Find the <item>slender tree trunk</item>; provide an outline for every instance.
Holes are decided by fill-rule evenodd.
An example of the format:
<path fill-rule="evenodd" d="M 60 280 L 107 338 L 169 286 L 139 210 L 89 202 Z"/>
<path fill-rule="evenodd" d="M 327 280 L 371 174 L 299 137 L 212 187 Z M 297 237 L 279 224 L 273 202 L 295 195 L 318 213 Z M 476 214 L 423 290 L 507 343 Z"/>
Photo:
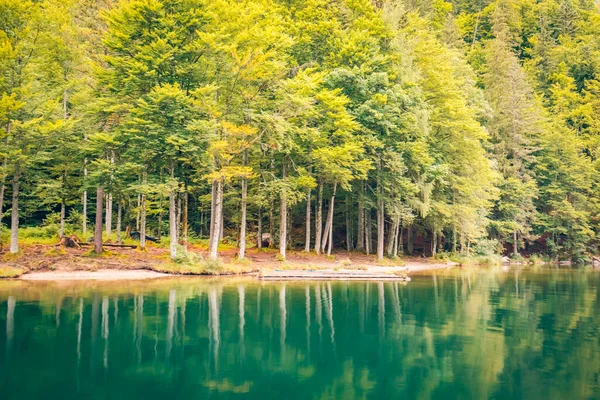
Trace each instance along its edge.
<path fill-rule="evenodd" d="M 140 249 L 145 251 L 146 247 L 146 198 L 147 196 L 145 192 L 141 194 L 140 207 Z M 142 176 L 142 182 L 145 187 L 147 180 L 147 176 L 145 171 Z"/>
<path fill-rule="evenodd" d="M 171 188 L 169 195 L 169 242 L 170 256 L 173 261 L 177 256 L 177 228 L 178 222 L 177 218 L 176 201 L 176 193 L 174 188 Z M 174 169 L 175 171 L 174 163 L 171 163 L 170 170 L 171 180 L 174 180 Z"/>
<path fill-rule="evenodd" d="M 102 225 L 103 217 L 102 213 L 103 209 L 103 199 L 104 195 L 102 186 L 98 186 L 97 189 L 96 212 L 95 224 L 94 237 L 94 251 L 96 254 L 100 254 L 103 252 L 102 239 Z"/>
<path fill-rule="evenodd" d="M 365 215 L 364 208 L 364 182 L 360 182 L 359 186 L 360 188 L 358 203 L 357 213 L 358 217 L 357 226 L 357 239 L 356 250 L 361 251 L 365 251 L 365 234 L 364 213 Z"/>
<path fill-rule="evenodd" d="M 20 172 L 17 167 L 13 176 L 13 184 L 12 182 L 13 190 L 12 199 L 11 222 L 11 234 L 10 249 L 10 253 L 18 253 L 19 249 L 18 242 L 19 216 L 19 196 Z"/>
<path fill-rule="evenodd" d="M 87 232 L 87 210 L 88 194 L 87 190 L 84 190 L 82 197 L 83 208 L 82 213 L 82 230 L 83 236 L 85 236 Z M 84 184 L 87 179 L 88 172 L 87 167 L 87 159 L 88 158 L 84 159 Z"/>
<path fill-rule="evenodd" d="M 112 234 L 112 210 L 113 202 L 112 195 L 113 194 L 109 193 L 106 196 L 106 213 L 105 217 L 106 221 L 106 225 L 105 228 L 107 236 Z"/>
<path fill-rule="evenodd" d="M 280 228 L 279 247 L 279 251 L 281 256 L 285 260 L 286 256 L 287 234 L 287 204 L 286 181 L 286 164 L 285 159 L 282 164 L 282 178 L 283 182 L 281 195 L 280 210 Z"/>
<path fill-rule="evenodd" d="M 398 253 L 399 241 L 401 241 L 401 234 L 402 234 L 400 221 L 396 221 L 396 230 L 394 236 L 394 242 L 393 255 L 394 257 L 398 257 Z"/>
<path fill-rule="evenodd" d="M 310 187 L 307 191 L 306 210 L 306 218 L 305 239 L 305 252 L 310 252 L 311 225 L 311 190 Z"/>
<path fill-rule="evenodd" d="M 323 198 L 323 184 L 321 181 L 319 184 L 317 202 L 317 206 L 315 222 L 315 250 L 316 254 L 320 254 L 321 250 L 322 228 L 322 220 Z"/>
<path fill-rule="evenodd" d="M 209 247 L 211 243 L 212 245 L 213 239 L 213 234 L 215 223 L 215 213 L 216 197 L 218 188 L 217 187 L 217 181 L 213 180 L 211 187 L 211 210 L 210 219 L 209 242 Z"/>
<path fill-rule="evenodd" d="M 257 249 L 260 251 L 262 248 L 262 234 L 263 236 L 262 229 L 262 210 L 259 206 L 258 214 L 257 227 Z"/>
<path fill-rule="evenodd" d="M 518 243 L 517 230 L 514 230 L 513 233 L 513 256 L 517 257 L 519 253 L 518 252 Z"/>
<path fill-rule="evenodd" d="M 334 183 L 333 192 L 330 202 L 330 206 L 328 214 L 328 223 L 327 223 L 329 227 L 328 232 L 328 244 L 327 255 L 330 256 L 332 251 L 333 233 L 333 224 L 332 226 L 333 221 L 334 207 L 337 184 L 338 183 Z"/>
<path fill-rule="evenodd" d="M 390 227 L 388 240 L 386 252 L 388 255 L 393 256 L 394 254 L 394 250 L 396 241 L 397 227 L 398 223 L 396 217 L 392 218 L 392 222 Z"/>
<path fill-rule="evenodd" d="M 186 183 L 185 190 L 183 196 L 183 210 L 182 233 L 182 242 L 183 246 L 187 248 L 188 236 L 188 229 L 189 219 L 188 212 L 189 204 L 189 198 L 188 189 Z"/>
<path fill-rule="evenodd" d="M 247 211 L 247 180 L 244 176 L 241 183 L 241 214 L 240 227 L 239 250 L 238 257 L 240 260 L 245 258 L 246 245 Z M 248 156 L 247 150 L 244 150 L 243 157 L 243 166 L 247 166 Z"/>
<path fill-rule="evenodd" d="M 369 209 L 365 209 L 365 251 L 367 255 L 370 254 L 371 250 L 372 240 L 372 231 L 371 233 L 372 223 L 371 210 Z"/>
<path fill-rule="evenodd" d="M 384 208 L 384 202 L 382 198 L 378 200 L 379 205 L 377 214 L 377 225 L 378 223 L 377 232 L 377 260 L 383 260 L 384 256 L 385 227 Z"/>
<path fill-rule="evenodd" d="M 404 252 L 403 232 L 404 230 L 402 224 L 400 224 L 399 233 L 399 241 L 398 245 L 399 249 L 399 253 L 403 254 Z"/>
<path fill-rule="evenodd" d="M 122 242 L 122 202 L 119 198 L 118 202 L 117 217 L 116 234 L 117 232 L 117 244 L 121 244 Z"/>
<path fill-rule="evenodd" d="M 220 179 L 218 179 L 216 185 L 215 203 L 214 210 L 214 218 L 212 221 L 213 226 L 212 229 L 213 233 L 211 238 L 210 249 L 210 259 L 216 260 L 218 256 L 218 246 L 219 242 L 220 232 L 222 228 L 221 223 L 222 219 L 221 212 L 222 214 L 223 191 L 223 181 Z"/>

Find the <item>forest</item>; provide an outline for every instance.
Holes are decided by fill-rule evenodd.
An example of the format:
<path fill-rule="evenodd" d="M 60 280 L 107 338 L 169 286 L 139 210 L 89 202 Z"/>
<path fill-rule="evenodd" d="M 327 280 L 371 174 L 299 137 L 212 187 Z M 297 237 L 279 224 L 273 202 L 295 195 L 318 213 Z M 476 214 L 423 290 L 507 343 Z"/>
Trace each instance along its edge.
<path fill-rule="evenodd" d="M 96 251 L 101 252 L 103 238 L 138 238 L 141 251 L 149 239 L 163 242 L 174 259 L 190 241 L 205 241 L 210 259 L 217 259 L 219 242 L 235 243 L 240 260 L 250 246 L 278 248 L 281 260 L 290 249 L 330 255 L 337 250 L 365 252 L 380 259 L 408 254 L 435 256 L 441 253 L 468 254 L 544 255 L 552 259 L 583 262 L 598 253 L 600 209 L 599 167 L 600 145 L 600 7 L 592 0 L 0 0 L 0 206 L 2 243 L 10 253 L 18 253 L 23 235 L 95 237 Z"/>

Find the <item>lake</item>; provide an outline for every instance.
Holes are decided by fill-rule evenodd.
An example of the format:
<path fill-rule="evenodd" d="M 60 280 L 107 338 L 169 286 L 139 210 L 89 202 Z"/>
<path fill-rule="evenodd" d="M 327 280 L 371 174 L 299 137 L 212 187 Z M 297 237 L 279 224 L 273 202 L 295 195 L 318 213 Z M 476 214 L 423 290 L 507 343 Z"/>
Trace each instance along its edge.
<path fill-rule="evenodd" d="M 0 281 L 0 391 L 2 399 L 300 399 L 600 399 L 600 275 L 599 271 L 544 268 L 537 271 L 492 269 L 463 269 L 417 276 L 407 284 L 392 282 L 259 282 L 252 279 L 170 278 L 139 282 L 44 282 Z"/>

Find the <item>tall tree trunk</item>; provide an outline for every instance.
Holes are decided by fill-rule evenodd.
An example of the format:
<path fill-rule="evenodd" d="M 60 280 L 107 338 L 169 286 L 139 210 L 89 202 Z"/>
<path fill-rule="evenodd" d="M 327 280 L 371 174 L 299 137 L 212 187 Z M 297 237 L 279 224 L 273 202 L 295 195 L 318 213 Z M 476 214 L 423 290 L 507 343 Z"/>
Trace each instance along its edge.
<path fill-rule="evenodd" d="M 247 180 L 244 176 L 241 183 L 241 214 L 240 227 L 239 250 L 238 257 L 240 260 L 245 258 L 246 245 L 247 211 Z M 247 166 L 248 156 L 247 150 L 244 150 L 243 155 L 243 166 Z"/>
<path fill-rule="evenodd" d="M 310 187 L 307 191 L 306 210 L 306 218 L 305 239 L 305 252 L 310 252 L 311 225 L 311 190 Z"/>
<path fill-rule="evenodd" d="M 183 207 L 182 236 L 182 242 L 183 246 L 187 248 L 188 236 L 188 229 L 189 219 L 188 214 L 189 202 L 189 198 L 188 189 L 186 184 L 184 189 L 183 200 Z"/>
<path fill-rule="evenodd" d="M 328 223 L 327 223 L 329 227 L 328 232 L 328 244 L 327 255 L 330 256 L 332 251 L 333 233 L 333 224 L 332 226 L 333 221 L 334 207 L 337 184 L 338 183 L 334 183 L 333 192 L 330 202 L 330 206 L 328 214 Z"/>
<path fill-rule="evenodd" d="M 286 181 L 286 164 L 285 159 L 282 164 L 282 178 L 283 182 L 281 195 L 280 210 L 280 228 L 279 247 L 279 251 L 281 256 L 285 260 L 286 256 L 287 234 L 287 204 Z"/>
<path fill-rule="evenodd" d="M 118 200 L 117 221 L 116 229 L 117 237 L 117 243 L 120 244 L 122 243 L 122 200 Z"/>
<path fill-rule="evenodd" d="M 85 236 L 87 232 L 87 210 L 88 194 L 87 190 L 84 190 L 82 197 L 82 206 L 83 210 L 82 211 L 82 230 L 83 236 Z M 87 179 L 88 172 L 87 167 L 87 159 L 88 158 L 84 159 L 84 184 Z"/>
<path fill-rule="evenodd" d="M 413 229 L 413 225 L 409 225 L 408 229 L 407 230 L 407 251 L 409 255 L 412 255 L 413 254 L 414 246 Z"/>
<path fill-rule="evenodd" d="M 174 187 L 172 187 L 169 193 L 169 242 L 170 256 L 173 261 L 177 256 L 177 227 L 178 223 L 177 219 L 176 200 L 176 193 Z M 172 182 L 174 179 L 174 171 L 175 169 L 173 161 L 170 167 L 170 173 Z"/>
<path fill-rule="evenodd" d="M 390 227 L 388 240 L 386 252 L 388 255 L 393 256 L 394 254 L 394 249 L 396 242 L 397 227 L 398 223 L 396 217 L 392 217 L 392 222 Z"/>
<path fill-rule="evenodd" d="M 433 226 L 432 239 L 432 257 L 435 257 L 437 253 L 437 232 L 436 225 L 434 222 Z"/>
<path fill-rule="evenodd" d="M 215 223 L 215 207 L 216 203 L 217 187 L 217 180 L 213 180 L 211 187 L 211 211 L 210 218 L 209 241 L 209 247 L 211 243 L 212 245 L 213 239 L 213 234 Z"/>
<path fill-rule="evenodd" d="M 95 224 L 94 237 L 94 251 L 96 254 L 100 254 L 103 252 L 102 239 L 102 225 L 103 217 L 102 213 L 103 209 L 103 199 L 104 195 L 102 186 L 98 186 L 97 189 L 96 212 Z"/>
<path fill-rule="evenodd" d="M 514 230 L 513 233 L 513 256 L 516 257 L 518 256 L 518 243 L 517 230 Z"/>
<path fill-rule="evenodd" d="M 322 220 L 323 198 L 323 183 L 320 181 L 318 189 L 317 206 L 315 222 L 315 250 L 316 254 L 320 254 L 321 250 L 322 228 Z"/>
<path fill-rule="evenodd" d="M 396 257 L 398 256 L 398 249 L 399 241 L 401 241 L 401 234 L 402 234 L 400 221 L 396 221 L 396 228 L 394 236 L 394 241 L 393 256 Z"/>
<path fill-rule="evenodd" d="M 146 247 L 146 197 L 147 197 L 146 193 L 141 193 L 140 210 L 140 249 L 145 251 Z M 142 182 L 145 187 L 147 180 L 147 176 L 145 171 L 142 176 Z"/>
<path fill-rule="evenodd" d="M 399 232 L 398 243 L 399 253 L 403 254 L 404 252 L 403 232 L 404 231 L 402 223 L 400 223 Z"/>
<path fill-rule="evenodd" d="M 367 255 L 370 254 L 372 245 L 372 222 L 371 209 L 365 209 L 365 251 Z"/>
<path fill-rule="evenodd" d="M 218 256 L 218 246 L 219 242 L 220 232 L 222 228 L 221 223 L 222 219 L 221 212 L 222 214 L 223 191 L 223 182 L 221 178 L 216 181 L 215 205 L 214 206 L 214 218 L 211 222 L 213 225 L 212 229 L 212 233 L 210 247 L 210 259 L 216 260 Z"/>
<path fill-rule="evenodd" d="M 105 228 L 107 236 L 112 234 L 112 229 L 112 198 L 112 193 L 111 195 L 110 193 L 106 195 L 106 212 L 105 217 L 106 223 Z"/>
<path fill-rule="evenodd" d="M 357 213 L 358 217 L 357 226 L 357 239 L 356 250 L 361 251 L 365 251 L 365 234 L 364 213 L 365 215 L 364 208 L 364 182 L 361 181 L 359 184 L 360 191 L 359 192 Z"/>
<path fill-rule="evenodd" d="M 18 253 L 19 249 L 18 242 L 19 216 L 19 186 L 20 172 L 17 166 L 13 176 L 13 183 L 12 181 L 13 190 L 12 199 L 11 222 L 11 234 L 10 249 L 10 253 Z"/>

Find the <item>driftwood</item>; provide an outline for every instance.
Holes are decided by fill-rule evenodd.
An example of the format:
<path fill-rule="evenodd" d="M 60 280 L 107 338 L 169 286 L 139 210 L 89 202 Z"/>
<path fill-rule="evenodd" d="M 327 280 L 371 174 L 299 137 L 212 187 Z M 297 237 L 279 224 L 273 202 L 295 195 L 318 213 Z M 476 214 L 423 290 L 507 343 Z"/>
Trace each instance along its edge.
<path fill-rule="evenodd" d="M 56 244 L 55 247 L 60 246 L 62 246 L 70 248 L 76 248 L 81 249 L 81 247 L 78 239 L 76 236 L 72 235 L 73 236 L 64 236 L 60 239 L 59 243 Z"/>
<path fill-rule="evenodd" d="M 128 248 L 137 248 L 137 245 L 118 244 L 112 243 L 104 243 L 101 245 L 108 247 Z M 94 244 L 92 243 L 78 242 L 78 245 L 83 246 L 89 246 Z"/>

